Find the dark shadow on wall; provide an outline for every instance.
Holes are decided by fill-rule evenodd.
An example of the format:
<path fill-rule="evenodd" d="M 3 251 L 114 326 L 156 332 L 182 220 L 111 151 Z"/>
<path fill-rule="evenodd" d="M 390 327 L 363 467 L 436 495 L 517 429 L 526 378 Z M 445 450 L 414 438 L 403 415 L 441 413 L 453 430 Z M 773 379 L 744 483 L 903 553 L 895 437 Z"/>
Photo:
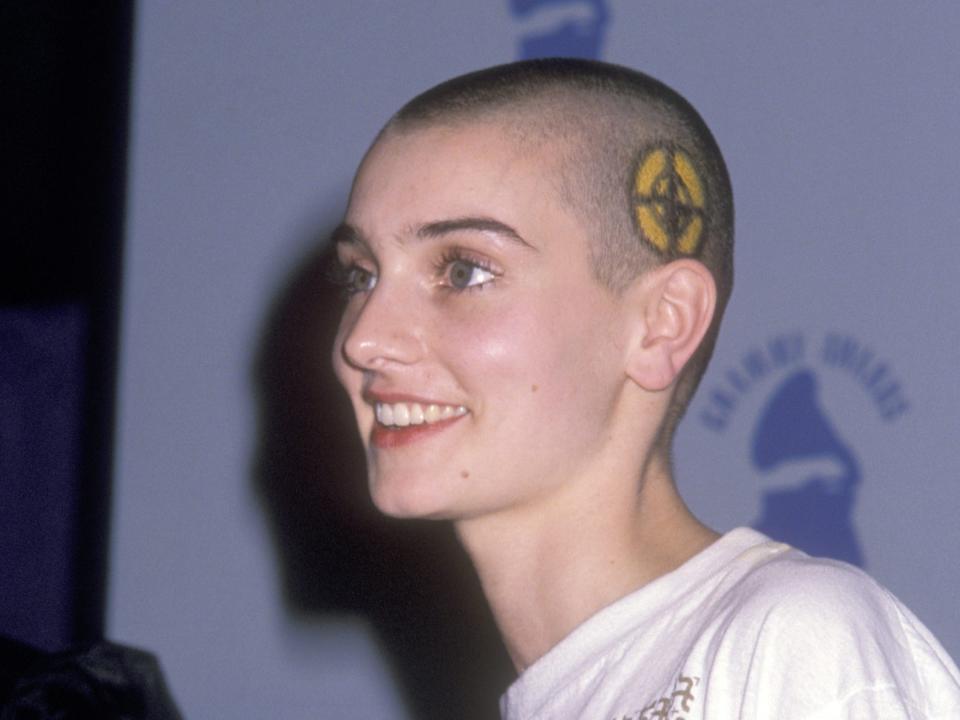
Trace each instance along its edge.
<path fill-rule="evenodd" d="M 464 720 L 497 718 L 497 698 L 512 678 L 512 669 L 470 564 L 448 523 L 391 520 L 380 515 L 369 500 L 362 452 L 348 400 L 334 378 L 329 359 L 341 305 L 341 291 L 326 280 L 330 254 L 320 248 L 299 267 L 276 300 L 263 332 L 254 372 L 259 412 L 259 444 L 254 470 L 256 487 L 269 516 L 280 558 L 286 604 L 291 613 L 309 615 L 351 614 L 370 621 L 389 659 L 413 717 Z"/>

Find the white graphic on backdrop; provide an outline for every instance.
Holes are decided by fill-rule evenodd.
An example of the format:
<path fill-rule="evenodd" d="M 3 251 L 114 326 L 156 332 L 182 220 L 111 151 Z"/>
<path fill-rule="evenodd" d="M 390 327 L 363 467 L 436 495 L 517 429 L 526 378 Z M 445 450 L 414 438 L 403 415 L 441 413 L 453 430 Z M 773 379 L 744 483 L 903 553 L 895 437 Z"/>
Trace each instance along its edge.
<path fill-rule="evenodd" d="M 518 59 L 526 59 L 554 56 L 578 57 L 601 59 L 609 16 L 606 0 L 509 0 L 510 13 L 517 20 L 521 30 Z"/>

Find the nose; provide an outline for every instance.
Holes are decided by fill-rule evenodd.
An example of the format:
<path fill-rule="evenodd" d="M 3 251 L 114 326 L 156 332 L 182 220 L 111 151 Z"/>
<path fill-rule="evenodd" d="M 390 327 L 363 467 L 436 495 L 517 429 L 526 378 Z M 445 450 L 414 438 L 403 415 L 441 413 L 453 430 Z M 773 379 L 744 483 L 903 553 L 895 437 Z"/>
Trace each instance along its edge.
<path fill-rule="evenodd" d="M 365 298 L 353 297 L 343 317 L 340 335 L 342 339 L 340 353 L 347 364 L 360 370 L 381 370 L 394 365 L 407 365 L 415 363 L 424 355 L 423 333 L 415 311 L 416 303 L 411 294 L 387 287 L 384 283 L 380 283 Z"/>

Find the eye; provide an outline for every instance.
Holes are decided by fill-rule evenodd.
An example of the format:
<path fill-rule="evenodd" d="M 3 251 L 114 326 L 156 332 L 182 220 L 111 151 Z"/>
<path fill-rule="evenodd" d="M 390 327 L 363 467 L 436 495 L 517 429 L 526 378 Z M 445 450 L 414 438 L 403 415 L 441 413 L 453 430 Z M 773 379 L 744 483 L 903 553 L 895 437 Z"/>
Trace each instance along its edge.
<path fill-rule="evenodd" d="M 492 268 L 486 267 L 483 263 L 462 257 L 450 257 L 445 259 L 443 271 L 443 279 L 449 288 L 456 291 L 461 291 L 480 287 L 496 279 L 497 275 Z"/>
<path fill-rule="evenodd" d="M 473 262 L 463 259 L 456 259 L 449 264 L 447 275 L 448 282 L 453 288 L 461 290 L 484 284 L 495 278 L 494 274 L 490 271 Z"/>
<path fill-rule="evenodd" d="M 354 294 L 368 292 L 373 289 L 376 284 L 376 275 L 372 272 L 357 265 L 348 266 L 344 271 L 343 284 L 348 294 Z"/>

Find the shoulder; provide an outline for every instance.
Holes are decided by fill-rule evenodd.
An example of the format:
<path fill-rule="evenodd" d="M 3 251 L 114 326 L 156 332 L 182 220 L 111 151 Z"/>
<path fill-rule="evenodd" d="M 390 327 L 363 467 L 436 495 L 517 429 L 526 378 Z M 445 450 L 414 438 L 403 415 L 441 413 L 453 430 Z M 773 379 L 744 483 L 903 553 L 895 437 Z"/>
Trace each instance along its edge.
<path fill-rule="evenodd" d="M 838 561 L 810 557 L 796 550 L 788 549 L 748 572 L 731 594 L 739 620 L 751 625 L 758 639 L 783 651 L 795 650 L 803 658 L 821 658 L 835 654 L 847 661 L 855 657 L 866 659 L 881 655 L 886 663 L 901 658 L 907 664 L 926 641 L 933 638 L 893 594 L 860 569 Z"/>
<path fill-rule="evenodd" d="M 839 562 L 812 558 L 792 549 L 785 549 L 753 567 L 726 592 L 723 599 L 724 630 L 723 635 L 726 642 L 739 646 L 749 645 L 752 653 L 775 654 L 778 661 L 790 665 L 815 662 L 823 664 L 833 655 L 837 662 L 858 654 L 871 657 L 888 647 L 903 648 L 904 632 L 897 601 L 875 581 L 857 568 Z"/>
<path fill-rule="evenodd" d="M 900 623 L 899 604 L 893 595 L 862 570 L 842 562 L 810 557 L 797 551 L 789 549 L 754 568 L 743 577 L 736 594 L 746 609 L 764 613 L 768 620 L 788 618 L 793 626 L 814 620 L 820 628 L 826 621 L 834 626 L 858 628 L 872 628 L 889 624 L 896 628 Z"/>
<path fill-rule="evenodd" d="M 728 606 L 718 655 L 721 665 L 730 663 L 768 707 L 779 706 L 783 717 L 795 716 L 787 708 L 811 710 L 840 703 L 864 702 L 891 710 L 891 717 L 936 716 L 936 708 L 960 709 L 960 677 L 953 663 L 929 632 L 892 594 L 863 571 L 844 563 L 811 557 L 787 548 L 744 574 L 725 597 Z"/>

